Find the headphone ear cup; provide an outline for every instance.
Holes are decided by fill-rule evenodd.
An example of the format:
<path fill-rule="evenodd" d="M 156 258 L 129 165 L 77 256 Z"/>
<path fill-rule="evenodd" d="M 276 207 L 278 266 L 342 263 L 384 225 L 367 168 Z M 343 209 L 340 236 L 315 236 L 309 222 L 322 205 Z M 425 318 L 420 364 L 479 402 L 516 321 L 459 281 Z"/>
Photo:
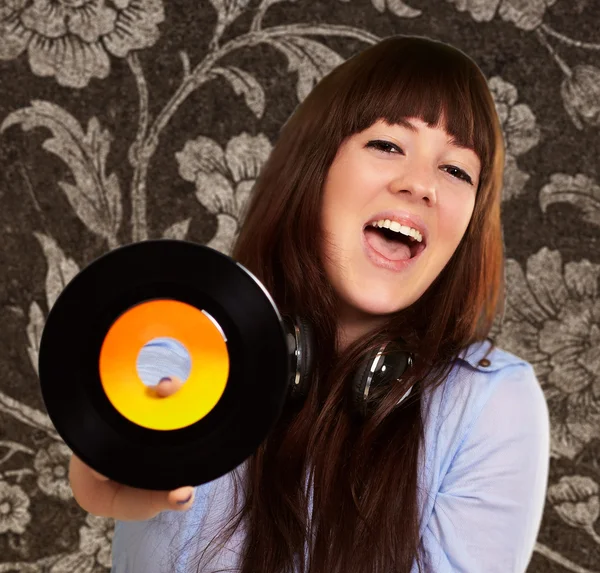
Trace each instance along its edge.
<path fill-rule="evenodd" d="M 308 321 L 301 317 L 296 317 L 295 322 L 299 332 L 299 338 L 298 342 L 300 353 L 300 362 L 299 367 L 300 375 L 300 379 L 294 393 L 299 396 L 305 397 L 308 392 L 311 377 L 313 370 L 313 358 L 314 338 L 313 329 Z"/>
<path fill-rule="evenodd" d="M 308 392 L 311 377 L 313 369 L 313 350 L 314 340 L 313 331 L 309 322 L 301 317 L 297 316 L 284 316 L 283 320 L 286 331 L 290 364 L 290 368 L 288 383 L 288 388 L 289 396 L 293 399 L 304 398 Z"/>
<path fill-rule="evenodd" d="M 367 409 L 368 395 L 365 398 L 365 391 L 369 380 L 371 367 L 379 351 L 375 350 L 369 353 L 366 358 L 362 361 L 357 369 L 353 378 L 352 389 L 352 399 L 354 408 L 363 415 L 366 414 Z"/>
<path fill-rule="evenodd" d="M 388 345 L 386 344 L 370 352 L 357 369 L 353 381 L 353 407 L 364 417 L 368 412 L 370 403 L 372 403 L 374 392 L 377 388 L 384 389 L 390 382 L 400 379 L 404 373 L 412 364 L 412 356 L 404 352 L 390 352 L 384 353 Z M 399 401 L 397 406 L 409 395 L 412 390 L 412 386 Z"/>

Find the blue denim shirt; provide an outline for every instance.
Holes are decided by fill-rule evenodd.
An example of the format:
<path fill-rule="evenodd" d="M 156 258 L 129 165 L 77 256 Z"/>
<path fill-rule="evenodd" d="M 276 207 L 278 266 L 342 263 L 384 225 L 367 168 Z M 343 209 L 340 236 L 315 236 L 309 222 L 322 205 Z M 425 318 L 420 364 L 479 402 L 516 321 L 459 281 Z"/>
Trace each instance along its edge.
<path fill-rule="evenodd" d="M 549 467 L 549 416 L 544 396 L 531 365 L 508 352 L 495 348 L 485 357 L 490 361 L 479 363 L 489 349 L 489 342 L 481 342 L 467 348 L 442 386 L 424 396 L 425 452 L 420 473 L 420 524 L 421 546 L 427 573 L 524 573 L 531 557 L 543 514 Z M 142 522 L 116 522 L 113 544 L 113 573 L 195 573 L 198 555 L 226 521 L 231 499 L 232 473 L 196 488 L 194 505 L 186 512 L 166 511 L 150 520 Z M 204 573 L 225 569 L 235 571 L 243 536 L 243 529 L 200 570 Z"/>

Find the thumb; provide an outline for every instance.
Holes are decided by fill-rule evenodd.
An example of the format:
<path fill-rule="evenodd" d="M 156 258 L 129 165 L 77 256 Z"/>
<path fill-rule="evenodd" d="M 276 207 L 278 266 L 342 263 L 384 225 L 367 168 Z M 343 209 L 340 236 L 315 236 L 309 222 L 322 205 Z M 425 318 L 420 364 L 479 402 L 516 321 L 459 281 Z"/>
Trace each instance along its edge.
<path fill-rule="evenodd" d="M 182 387 L 183 383 L 179 378 L 174 376 L 162 378 L 155 388 L 157 395 L 161 397 L 167 397 L 172 395 L 178 391 Z"/>

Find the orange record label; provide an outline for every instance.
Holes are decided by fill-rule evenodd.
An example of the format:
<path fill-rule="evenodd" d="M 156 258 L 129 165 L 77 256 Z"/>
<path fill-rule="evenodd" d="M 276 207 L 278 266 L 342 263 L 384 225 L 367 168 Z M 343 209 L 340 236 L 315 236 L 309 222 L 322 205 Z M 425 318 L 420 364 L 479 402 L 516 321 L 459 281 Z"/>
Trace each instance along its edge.
<path fill-rule="evenodd" d="M 214 408 L 225 390 L 229 373 L 229 356 L 225 340 L 221 331 L 212 319 L 194 306 L 176 300 L 155 300 L 141 303 L 124 312 L 112 325 L 105 338 L 100 352 L 99 367 L 101 382 L 105 393 L 111 403 L 125 418 L 138 425 L 155 430 L 173 430 L 188 426 L 200 420 Z M 138 374 L 136 360 L 141 349 L 150 341 L 161 336 L 175 339 L 185 346 L 191 358 L 191 369 L 187 380 L 177 392 L 167 397 L 159 397 L 153 388 L 146 386 Z"/>

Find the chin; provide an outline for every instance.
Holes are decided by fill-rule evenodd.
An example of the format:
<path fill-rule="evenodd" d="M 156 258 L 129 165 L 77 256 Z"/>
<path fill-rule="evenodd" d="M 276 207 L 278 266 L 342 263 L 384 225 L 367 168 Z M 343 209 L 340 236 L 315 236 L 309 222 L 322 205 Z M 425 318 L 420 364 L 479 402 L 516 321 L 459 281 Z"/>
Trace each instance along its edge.
<path fill-rule="evenodd" d="M 372 284 L 363 286 L 343 293 L 343 299 L 345 304 L 360 314 L 376 317 L 382 317 L 402 310 L 408 307 L 418 299 L 418 293 L 407 293 L 405 288 L 401 293 L 396 289 L 389 289 L 382 285 L 378 288 Z"/>

